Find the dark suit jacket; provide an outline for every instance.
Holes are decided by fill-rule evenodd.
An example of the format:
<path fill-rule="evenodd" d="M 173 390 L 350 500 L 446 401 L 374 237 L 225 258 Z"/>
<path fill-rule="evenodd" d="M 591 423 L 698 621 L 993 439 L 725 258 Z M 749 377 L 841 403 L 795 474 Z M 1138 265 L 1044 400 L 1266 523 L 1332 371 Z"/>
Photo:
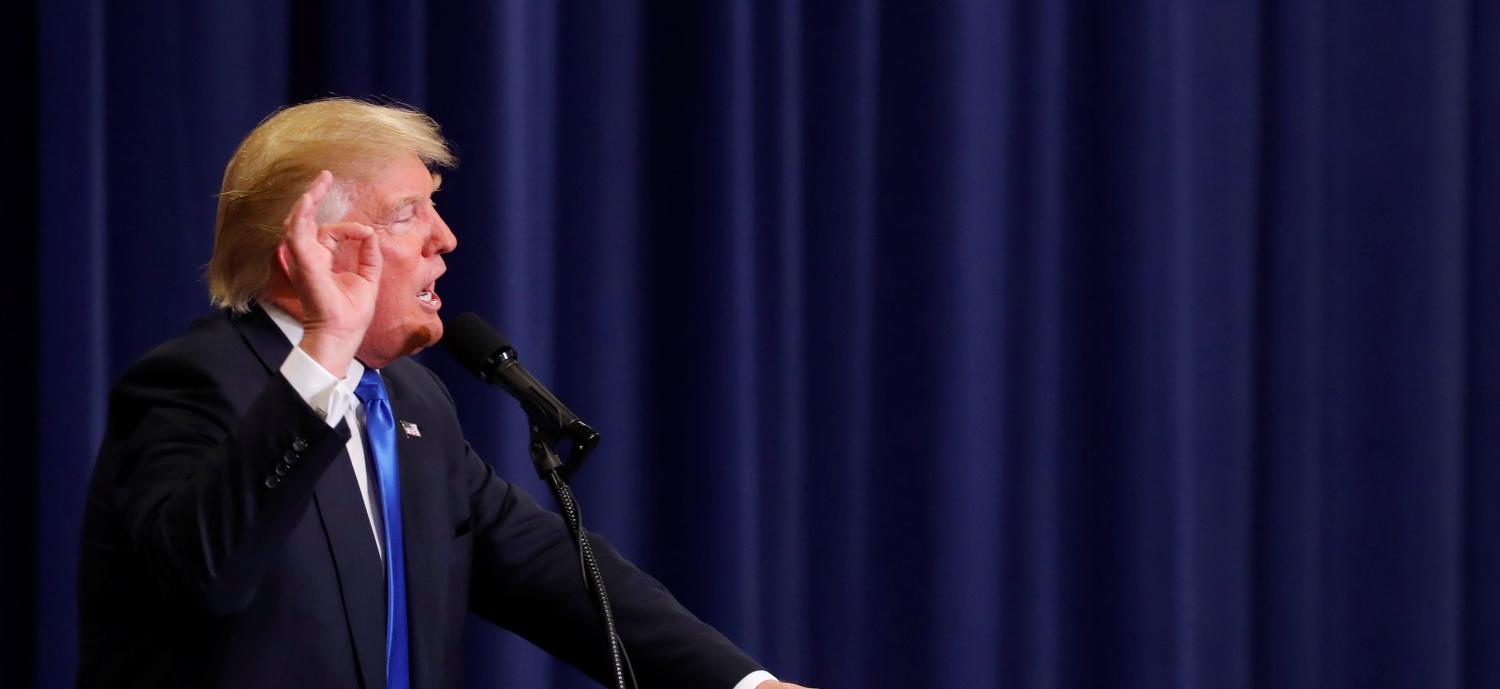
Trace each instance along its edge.
<path fill-rule="evenodd" d="M 81 565 L 82 687 L 384 687 L 385 592 L 383 570 L 347 453 L 348 426 L 328 427 L 277 372 L 292 347 L 266 314 L 258 309 L 243 315 L 220 314 L 197 322 L 188 333 L 153 350 L 124 374 L 111 395 L 108 426 L 91 482 L 84 521 Z M 382 370 L 396 419 L 419 425 L 421 438 L 397 433 L 405 540 L 412 687 L 424 689 L 461 686 L 464 619 L 469 610 L 519 634 L 604 682 L 609 678 L 602 627 L 583 586 L 574 548 L 560 519 L 493 472 L 464 441 L 450 394 L 431 371 L 408 359 Z M 642 686 L 726 689 L 759 666 L 719 634 L 682 608 L 659 583 L 637 570 L 603 542 L 597 542 L 621 633 Z"/>

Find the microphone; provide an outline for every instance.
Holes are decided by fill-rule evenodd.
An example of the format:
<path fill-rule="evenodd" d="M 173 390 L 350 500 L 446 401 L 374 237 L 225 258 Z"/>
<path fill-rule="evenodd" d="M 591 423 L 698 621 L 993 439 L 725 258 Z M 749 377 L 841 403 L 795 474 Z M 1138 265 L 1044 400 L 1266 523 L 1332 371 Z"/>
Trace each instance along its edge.
<path fill-rule="evenodd" d="M 570 459 L 578 461 L 599 442 L 599 433 L 585 423 L 521 365 L 514 349 L 506 339 L 475 313 L 466 312 L 446 321 L 442 343 L 458 362 L 483 381 L 501 387 L 520 402 L 532 425 L 553 438 L 572 439 L 574 447 Z"/>

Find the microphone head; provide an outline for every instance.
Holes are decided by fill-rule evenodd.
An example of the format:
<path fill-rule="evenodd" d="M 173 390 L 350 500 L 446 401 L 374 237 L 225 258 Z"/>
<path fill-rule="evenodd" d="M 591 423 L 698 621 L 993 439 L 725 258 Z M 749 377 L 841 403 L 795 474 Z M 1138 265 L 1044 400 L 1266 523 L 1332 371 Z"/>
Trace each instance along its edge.
<path fill-rule="evenodd" d="M 441 342 L 447 350 L 462 366 L 481 379 L 488 379 L 487 370 L 499 352 L 511 349 L 510 343 L 499 333 L 475 313 L 466 312 L 445 321 L 444 332 Z"/>

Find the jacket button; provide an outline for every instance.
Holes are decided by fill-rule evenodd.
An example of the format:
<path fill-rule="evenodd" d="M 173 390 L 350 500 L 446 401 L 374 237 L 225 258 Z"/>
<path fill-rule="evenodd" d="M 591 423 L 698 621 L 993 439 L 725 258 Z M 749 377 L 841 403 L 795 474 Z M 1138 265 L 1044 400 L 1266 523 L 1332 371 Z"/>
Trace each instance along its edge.
<path fill-rule="evenodd" d="M 292 443 L 292 448 L 295 452 L 300 453 L 306 451 L 308 447 L 308 444 L 304 438 L 297 436 Z"/>
<path fill-rule="evenodd" d="M 295 464 L 300 459 L 300 455 L 288 450 L 283 456 L 282 461 L 288 465 Z"/>
<path fill-rule="evenodd" d="M 264 484 L 267 488 L 272 489 L 276 488 L 281 482 L 281 478 L 274 475 L 270 475 L 265 479 Z"/>
<path fill-rule="evenodd" d="M 280 477 L 286 476 L 292 466 L 286 463 L 279 463 L 274 469 L 275 476 Z"/>

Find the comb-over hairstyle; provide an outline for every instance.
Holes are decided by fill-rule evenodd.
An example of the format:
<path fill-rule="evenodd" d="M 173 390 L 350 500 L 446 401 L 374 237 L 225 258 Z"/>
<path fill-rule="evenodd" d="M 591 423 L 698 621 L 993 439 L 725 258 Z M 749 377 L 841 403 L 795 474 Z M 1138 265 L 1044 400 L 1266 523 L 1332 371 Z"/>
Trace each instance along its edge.
<path fill-rule="evenodd" d="M 266 287 L 276 266 L 275 251 L 283 236 L 282 222 L 294 203 L 322 170 L 330 170 L 340 182 L 357 182 L 367 166 L 407 153 L 416 155 L 429 168 L 452 168 L 456 162 L 435 120 L 408 106 L 379 104 L 345 98 L 327 98 L 281 109 L 263 120 L 242 142 L 227 164 L 218 202 L 213 253 L 204 273 L 214 305 L 243 312 Z"/>

